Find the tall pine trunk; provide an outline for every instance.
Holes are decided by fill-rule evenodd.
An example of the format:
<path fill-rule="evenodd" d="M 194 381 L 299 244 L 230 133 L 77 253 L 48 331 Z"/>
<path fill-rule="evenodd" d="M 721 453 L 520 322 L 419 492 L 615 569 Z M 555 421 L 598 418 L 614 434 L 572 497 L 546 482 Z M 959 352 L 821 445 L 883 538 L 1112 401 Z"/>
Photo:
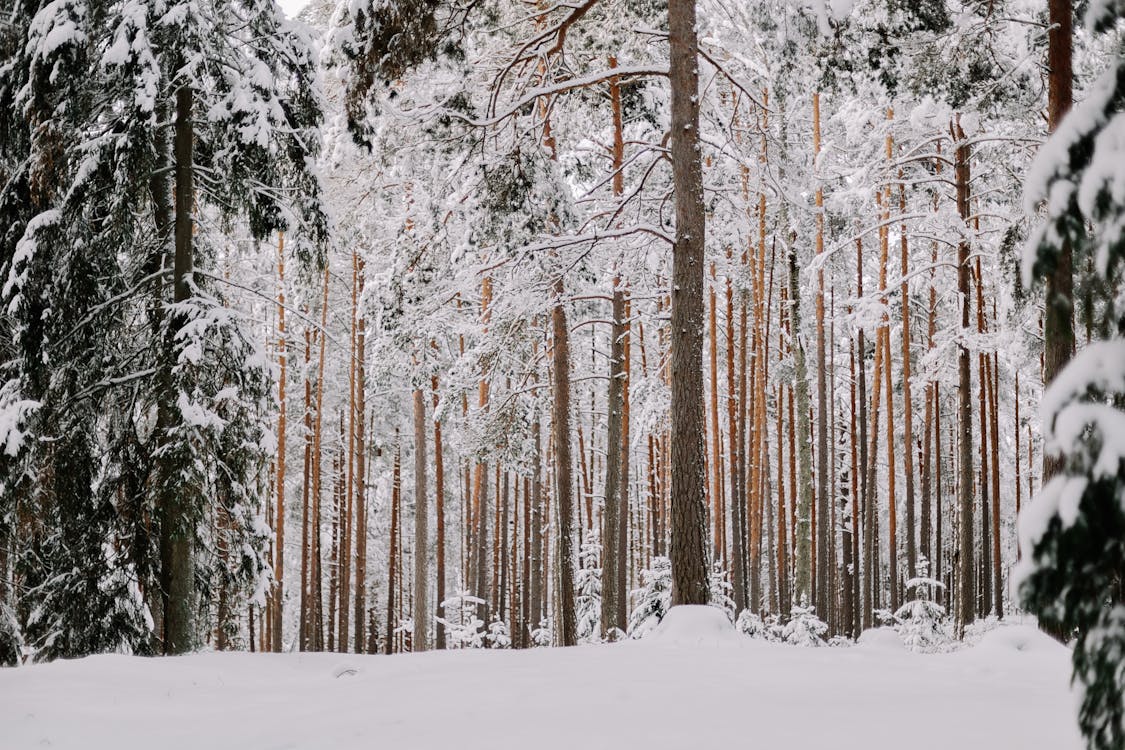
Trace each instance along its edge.
<path fill-rule="evenodd" d="M 706 604 L 709 600 L 706 540 L 705 468 L 702 363 L 704 323 L 703 287 L 705 224 L 699 130 L 698 81 L 698 54 L 695 0 L 670 0 L 668 8 L 670 55 L 671 110 L 671 150 L 676 222 L 673 255 L 670 359 L 672 372 L 671 413 L 672 430 L 671 459 L 672 604 Z"/>

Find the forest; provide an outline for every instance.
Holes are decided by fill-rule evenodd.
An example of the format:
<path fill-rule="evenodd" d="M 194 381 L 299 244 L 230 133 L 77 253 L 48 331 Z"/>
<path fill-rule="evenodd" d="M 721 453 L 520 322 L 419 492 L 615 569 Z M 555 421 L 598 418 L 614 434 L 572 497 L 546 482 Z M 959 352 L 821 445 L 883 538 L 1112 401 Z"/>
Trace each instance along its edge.
<path fill-rule="evenodd" d="M 0 703 L 48 675 L 30 664 L 102 654 L 165 655 L 232 651 L 361 655 L 483 650 L 456 663 L 491 670 L 484 652 L 627 642 L 684 643 L 713 627 L 723 641 L 872 650 L 890 643 L 933 660 L 998 648 L 1043 653 L 1071 733 L 1051 747 L 1125 748 L 1125 369 L 1125 1 L 1104 0 L 289 0 L 0 0 L 0 666 Z M 624 645 L 598 646 L 626 666 L 644 672 L 642 653 Z M 820 662 L 793 655 L 816 681 Z"/>

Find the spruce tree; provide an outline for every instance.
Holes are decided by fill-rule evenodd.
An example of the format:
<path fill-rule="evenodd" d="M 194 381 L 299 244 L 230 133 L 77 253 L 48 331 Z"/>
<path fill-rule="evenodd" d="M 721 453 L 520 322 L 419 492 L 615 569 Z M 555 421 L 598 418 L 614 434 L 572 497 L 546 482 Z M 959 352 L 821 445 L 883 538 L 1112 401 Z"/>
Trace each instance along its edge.
<path fill-rule="evenodd" d="M 1024 511 L 1020 529 L 1024 557 L 1018 576 L 1023 603 L 1050 629 L 1074 635 L 1074 680 L 1082 686 L 1079 723 L 1090 750 L 1108 750 L 1125 745 L 1125 470 L 1125 318 L 1120 299 L 1107 295 L 1102 306 L 1104 335 L 1078 354 L 1056 377 L 1042 399 L 1045 448 L 1059 458 L 1062 467 Z M 1026 197 L 1030 204 L 1045 203 L 1045 221 L 1028 242 L 1024 257 L 1025 281 L 1049 278 L 1069 248 L 1075 267 L 1104 281 L 1107 290 L 1119 284 L 1125 251 L 1125 195 L 1120 187 L 1125 176 L 1125 148 L 1120 135 L 1125 131 L 1125 57 L 1119 49 L 1116 60 L 1060 124 L 1040 152 L 1027 181 Z M 1110 30 L 1125 14 L 1125 2 L 1093 4 L 1085 22 L 1094 31 Z"/>

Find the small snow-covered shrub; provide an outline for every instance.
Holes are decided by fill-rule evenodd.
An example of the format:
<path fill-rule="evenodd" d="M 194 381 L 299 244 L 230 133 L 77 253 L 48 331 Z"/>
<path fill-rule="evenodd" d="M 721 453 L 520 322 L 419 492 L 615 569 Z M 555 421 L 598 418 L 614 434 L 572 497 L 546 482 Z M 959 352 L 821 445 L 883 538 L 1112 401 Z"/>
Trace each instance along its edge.
<path fill-rule="evenodd" d="M 575 602 L 577 625 L 577 636 L 580 641 L 600 641 L 602 585 L 602 569 L 599 564 L 601 543 L 596 533 L 591 533 L 586 536 L 579 553 L 580 565 L 576 578 L 576 597 Z"/>
<path fill-rule="evenodd" d="M 672 572 L 670 558 L 660 556 L 652 558 L 652 568 L 641 571 L 643 586 L 632 593 L 637 602 L 629 617 L 629 637 L 634 638 L 642 638 L 659 624 L 671 605 Z"/>
<path fill-rule="evenodd" d="M 993 615 L 977 620 L 965 627 L 963 634 L 962 640 L 965 645 L 969 646 L 978 644 L 984 636 L 984 635 L 1000 626 L 1000 621 Z"/>
<path fill-rule="evenodd" d="M 507 649 L 511 647 L 511 640 L 509 630 L 507 624 L 502 620 L 496 618 L 489 626 L 488 632 L 485 637 L 488 648 L 495 649 Z"/>
<path fill-rule="evenodd" d="M 552 646 L 553 636 L 552 630 L 547 620 L 543 620 L 538 627 L 531 629 L 531 643 L 533 647 L 548 647 Z"/>
<path fill-rule="evenodd" d="M 897 629 L 907 650 L 922 652 L 932 652 L 949 650 L 953 645 L 954 641 L 949 629 L 945 608 L 935 601 L 937 591 L 943 588 L 943 584 L 935 579 L 923 576 L 907 581 L 907 591 L 913 594 L 912 598 L 901 606 L 895 613 Z"/>
<path fill-rule="evenodd" d="M 825 637 L 829 627 L 817 616 L 813 607 L 793 606 L 790 619 L 783 629 L 783 642 L 793 645 L 815 647 L 826 645 Z"/>
<path fill-rule="evenodd" d="M 478 606 L 483 604 L 483 600 L 471 595 L 468 591 L 462 590 L 456 595 L 445 600 L 440 605 L 446 617 L 439 619 L 445 626 L 450 648 L 481 648 L 484 644 L 485 635 L 483 631 L 484 623 L 477 615 Z"/>
<path fill-rule="evenodd" d="M 783 641 L 783 627 L 778 616 L 774 614 L 769 614 L 764 618 L 748 610 L 743 610 L 739 615 L 735 625 L 738 631 L 753 638 L 776 642 Z"/>
<path fill-rule="evenodd" d="M 712 566 L 709 579 L 710 595 L 710 605 L 723 610 L 733 624 L 736 619 L 736 606 L 731 596 L 733 589 L 727 573 L 717 561 Z"/>
<path fill-rule="evenodd" d="M 21 661 L 21 654 L 23 644 L 15 614 L 7 604 L 0 600 L 0 666 L 11 666 L 18 665 Z"/>

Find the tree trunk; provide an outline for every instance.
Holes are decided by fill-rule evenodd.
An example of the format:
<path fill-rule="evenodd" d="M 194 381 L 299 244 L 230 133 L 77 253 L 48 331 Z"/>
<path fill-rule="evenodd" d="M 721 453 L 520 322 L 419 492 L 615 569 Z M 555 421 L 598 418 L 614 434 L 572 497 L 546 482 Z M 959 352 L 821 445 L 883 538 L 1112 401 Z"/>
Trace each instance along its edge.
<path fill-rule="evenodd" d="M 366 395 L 365 350 L 366 334 L 365 317 L 360 313 L 358 325 L 355 368 L 356 372 L 356 401 L 355 462 L 356 474 L 354 482 L 354 510 L 353 533 L 356 553 L 355 568 L 354 621 L 354 651 L 362 654 L 365 643 L 364 625 L 366 621 L 367 521 L 366 498 Z M 358 279 L 359 295 L 363 295 L 365 272 L 363 259 L 358 259 Z"/>
<path fill-rule="evenodd" d="M 903 411 L 903 442 L 904 496 L 906 515 L 906 531 L 907 579 L 917 578 L 917 539 L 914 478 L 914 443 L 911 380 L 911 303 L 908 280 L 909 266 L 907 230 L 904 222 L 900 227 L 900 241 L 902 280 L 900 289 L 902 302 L 902 359 Z M 900 168 L 899 207 L 900 215 L 906 215 L 905 187 L 901 182 L 903 175 Z"/>
<path fill-rule="evenodd" d="M 273 642 L 273 650 L 279 653 L 282 649 L 282 616 L 284 593 L 284 552 L 285 538 L 284 533 L 285 517 L 286 427 L 286 406 L 287 345 L 286 338 L 284 280 L 284 234 L 279 232 L 278 239 L 278 352 L 279 366 L 278 399 L 279 405 L 277 433 L 275 543 L 274 579 Z"/>
<path fill-rule="evenodd" d="M 437 417 L 439 402 L 439 383 L 437 375 L 433 375 L 431 381 L 433 404 L 435 415 L 433 428 L 435 485 L 436 543 L 435 549 L 436 567 L 436 599 L 439 617 L 435 624 L 435 649 L 442 650 L 446 648 L 445 638 L 444 613 L 440 607 L 445 599 L 445 517 L 444 494 L 444 468 L 443 445 L 441 422 Z"/>
<path fill-rule="evenodd" d="M 959 480 L 958 484 L 959 502 L 958 588 L 959 592 L 957 625 L 959 633 L 972 621 L 975 610 L 974 559 L 972 524 L 973 512 L 973 475 L 970 354 L 965 342 L 960 342 L 958 353 L 958 394 Z M 970 146 L 963 141 L 965 137 L 958 118 L 953 123 L 953 138 L 956 143 L 955 168 L 958 213 L 968 229 L 969 214 Z M 970 248 L 967 238 L 958 243 L 958 291 L 961 302 L 961 326 L 963 335 L 968 332 L 971 300 L 969 256 Z"/>
<path fill-rule="evenodd" d="M 829 515 L 830 491 L 828 481 L 828 416 L 825 326 L 824 275 L 822 265 L 817 272 L 816 317 L 817 359 L 817 514 L 819 521 L 816 542 L 816 610 L 821 618 L 828 618 L 830 595 L 829 572 L 831 568 L 829 557 L 829 539 L 833 530 L 828 521 Z M 816 245 L 815 250 L 818 260 L 824 251 L 824 206 L 823 189 L 819 179 L 814 176 L 816 183 L 815 198 L 816 212 Z M 812 102 L 813 108 L 813 138 L 814 164 L 818 161 L 821 149 L 820 114 L 820 93 L 814 93 Z"/>
<path fill-rule="evenodd" d="M 703 290 L 705 223 L 699 131 L 698 72 L 695 0 L 670 0 L 668 8 L 670 55 L 671 111 L 671 154 L 675 202 L 676 230 L 673 252 L 671 333 L 670 353 L 672 372 L 671 418 L 673 439 L 671 447 L 672 561 L 672 604 L 706 604 L 710 599 L 706 545 L 705 466 L 703 408 L 702 353 L 704 327 Z"/>
<path fill-rule="evenodd" d="M 531 509 L 531 550 L 529 590 L 529 625 L 532 630 L 538 629 L 542 623 L 544 615 L 542 606 L 544 595 L 542 590 L 543 570 L 542 562 L 543 542 L 542 487 L 541 477 L 542 465 L 542 448 L 541 444 L 542 428 L 537 415 L 532 425 L 533 439 L 533 471 Z"/>
<path fill-rule="evenodd" d="M 429 545 L 428 522 L 426 424 L 426 411 L 423 390 L 419 387 L 413 394 L 415 445 L 415 471 L 414 584 L 413 607 L 412 615 L 413 625 L 413 651 L 424 651 L 428 649 L 429 610 L 428 583 L 428 555 Z"/>
<path fill-rule="evenodd" d="M 792 243 L 789 249 L 789 320 L 792 331 L 793 355 L 795 366 L 795 383 L 797 430 L 798 488 L 796 514 L 796 524 L 793 529 L 796 547 L 796 569 L 794 597 L 797 604 L 805 607 L 811 602 L 812 586 L 811 534 L 813 481 L 809 417 L 810 408 L 804 346 L 801 336 L 799 269 L 796 248 Z"/>
<path fill-rule="evenodd" d="M 1044 386 L 1050 384 L 1071 358 L 1074 348 L 1072 251 L 1065 243 L 1059 254 L 1055 268 L 1046 281 L 1046 305 L 1044 325 Z M 1048 130 L 1053 133 L 1073 104 L 1072 41 L 1073 3 L 1068 0 L 1048 0 Z M 1062 469 L 1063 459 L 1045 451 L 1043 458 L 1043 483 L 1047 481 Z"/>
<path fill-rule="evenodd" d="M 180 654 L 194 649 L 196 641 L 195 615 L 196 605 L 194 558 L 192 551 L 195 534 L 189 503 L 189 488 L 166 486 L 160 501 L 161 533 L 162 589 L 165 595 L 163 610 L 164 628 L 163 646 L 165 655 Z M 175 246 L 173 270 L 174 302 L 183 303 L 192 297 L 191 283 L 194 261 L 192 212 L 194 205 L 193 154 L 194 148 L 193 89 L 185 85 L 176 90 L 176 113 L 173 148 L 175 164 L 174 232 Z M 164 396 L 169 421 L 163 423 L 170 428 L 181 418 L 176 416 L 175 395 L 167 392 Z M 172 321 L 168 340 L 170 347 L 185 321 L 178 319 Z M 175 467 L 169 467 L 164 480 L 171 486 Z"/>
<path fill-rule="evenodd" d="M 608 390 L 607 448 L 602 545 L 602 567 L 601 629 L 603 636 L 608 637 L 614 628 L 624 633 L 627 626 L 625 619 L 625 597 L 623 568 L 626 564 L 624 554 L 623 534 L 627 517 L 627 496 L 622 493 L 620 484 L 623 453 L 621 449 L 624 402 L 624 349 L 625 303 L 620 276 L 615 276 L 612 303 L 612 319 L 610 355 L 610 374 Z"/>
<path fill-rule="evenodd" d="M 556 300 L 552 312 L 552 349 L 553 367 L 556 509 L 559 522 L 556 537 L 557 547 L 558 593 L 561 615 L 558 631 L 561 646 L 572 646 L 577 644 L 572 542 L 573 496 L 572 465 L 570 437 L 570 372 L 569 333 L 564 302 L 565 291 L 561 277 L 555 283 Z"/>
<path fill-rule="evenodd" d="M 394 652 L 396 613 L 396 601 L 401 597 L 396 595 L 398 576 L 398 565 L 399 549 L 398 545 L 401 489 L 401 444 L 398 431 L 396 428 L 395 452 L 392 472 L 391 518 L 389 536 L 387 599 L 384 651 L 388 656 Z"/>

